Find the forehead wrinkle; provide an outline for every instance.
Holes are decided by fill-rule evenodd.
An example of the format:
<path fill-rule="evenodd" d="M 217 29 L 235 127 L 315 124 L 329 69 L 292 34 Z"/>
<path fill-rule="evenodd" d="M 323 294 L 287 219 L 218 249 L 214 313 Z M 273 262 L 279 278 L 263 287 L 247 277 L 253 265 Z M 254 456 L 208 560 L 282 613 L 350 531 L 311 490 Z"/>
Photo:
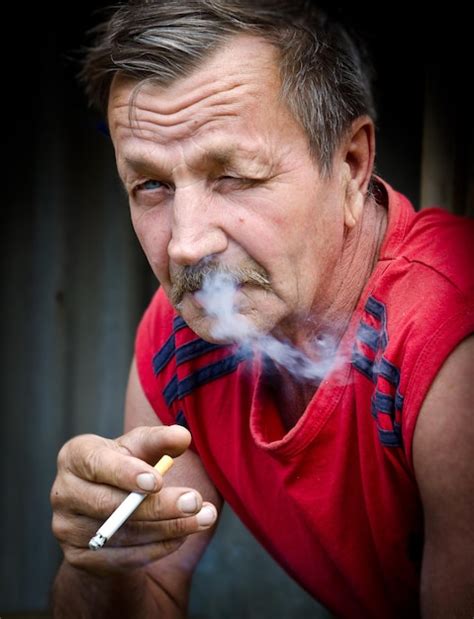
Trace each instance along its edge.
<path fill-rule="evenodd" d="M 238 116 L 238 103 L 225 103 L 219 102 L 206 106 L 205 110 L 200 109 L 192 110 L 186 110 L 185 113 L 173 116 L 164 116 L 151 110 L 142 110 L 141 113 L 134 116 L 131 128 L 141 130 L 144 126 L 150 128 L 154 127 L 157 132 L 169 130 L 171 133 L 174 128 L 178 128 L 188 126 L 193 130 L 197 130 L 209 122 L 224 117 Z"/>
<path fill-rule="evenodd" d="M 171 143 L 177 140 L 187 140 L 207 131 L 219 127 L 221 122 L 239 120 L 239 102 L 225 103 L 217 101 L 209 105 L 201 106 L 194 110 L 188 110 L 184 113 L 173 117 L 164 117 L 152 112 L 142 113 L 136 116 L 130 127 L 131 132 L 146 136 L 161 144 Z"/>
<path fill-rule="evenodd" d="M 235 118 L 239 116 L 240 106 L 239 99 L 235 97 L 229 98 L 226 102 L 225 98 L 215 95 L 211 100 L 198 102 L 194 109 L 188 108 L 172 116 L 165 116 L 151 108 L 146 108 L 142 106 L 131 108 L 127 105 L 117 106 L 116 111 L 112 119 L 111 130 L 115 132 L 122 131 L 126 133 L 128 131 L 134 134 L 140 133 L 145 138 L 149 137 L 154 141 L 164 143 L 194 135 L 203 128 L 224 119 Z"/>
<path fill-rule="evenodd" d="M 228 111 L 221 110 L 213 113 L 212 117 L 207 117 L 195 118 L 183 120 L 180 124 L 176 124 L 166 127 L 157 127 L 153 121 L 140 121 L 137 127 L 133 127 L 128 123 L 117 120 L 113 125 L 113 132 L 119 137 L 121 136 L 127 138 L 131 135 L 155 144 L 171 144 L 179 140 L 193 137 L 203 129 L 208 128 L 225 119 L 238 118 L 238 113 L 232 113 Z"/>
<path fill-rule="evenodd" d="M 144 93 L 128 104 L 132 118 L 136 121 L 149 120 L 148 115 L 160 125 L 169 126 L 182 122 L 181 118 L 194 114 L 203 108 L 210 109 L 237 105 L 243 96 L 252 94 L 253 88 L 248 84 L 237 83 L 223 90 L 218 90 L 214 88 L 208 93 L 195 93 L 194 97 L 189 96 L 181 100 L 173 99 L 171 105 L 157 94 L 148 94 Z"/>

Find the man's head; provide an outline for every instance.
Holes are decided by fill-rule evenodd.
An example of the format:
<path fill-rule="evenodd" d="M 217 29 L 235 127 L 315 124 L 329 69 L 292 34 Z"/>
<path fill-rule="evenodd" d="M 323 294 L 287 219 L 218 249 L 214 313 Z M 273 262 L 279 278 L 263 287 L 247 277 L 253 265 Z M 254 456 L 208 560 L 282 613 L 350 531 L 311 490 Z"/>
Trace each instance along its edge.
<path fill-rule="evenodd" d="M 370 98 L 357 53 L 345 34 L 334 28 L 302 2 L 299 14 L 291 3 L 261 3 L 255 8 L 244 2 L 171 2 L 132 3 L 115 15 L 102 43 L 91 52 L 86 68 L 91 96 L 107 98 L 107 111 L 119 172 L 129 197 L 133 225 L 154 272 L 170 298 L 181 301 L 178 308 L 189 325 L 205 339 L 212 339 L 209 321 L 195 295 L 200 269 L 226 268 L 241 285 L 236 304 L 257 328 L 267 332 L 277 327 L 288 334 L 318 308 L 318 302 L 330 303 L 332 278 L 343 251 L 347 230 L 356 224 L 366 193 L 373 165 L 373 124 L 369 116 Z M 322 34 L 320 39 L 308 26 L 310 17 Z"/>
<path fill-rule="evenodd" d="M 332 21 L 309 0 L 132 0 L 119 8 L 110 19 L 97 29 L 98 35 L 96 45 L 90 49 L 82 74 L 90 100 L 105 112 L 112 78 L 118 72 L 140 80 L 152 79 L 155 84 L 167 86 L 194 70 L 232 35 L 243 33 L 261 36 L 275 47 L 281 82 L 281 96 L 306 132 L 312 153 L 325 172 L 329 172 L 334 149 L 353 120 L 366 114 L 374 119 L 375 115 L 370 83 L 371 70 L 363 53 L 341 25 Z"/>

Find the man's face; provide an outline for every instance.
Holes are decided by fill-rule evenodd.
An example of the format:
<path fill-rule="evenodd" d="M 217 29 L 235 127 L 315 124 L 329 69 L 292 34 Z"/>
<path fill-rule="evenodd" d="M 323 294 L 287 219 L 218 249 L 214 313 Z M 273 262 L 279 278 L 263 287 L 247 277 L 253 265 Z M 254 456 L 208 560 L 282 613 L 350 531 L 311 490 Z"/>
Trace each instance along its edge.
<path fill-rule="evenodd" d="M 129 196 L 133 226 L 150 264 L 168 296 L 173 296 L 173 284 L 185 267 L 210 260 L 231 270 L 237 267 L 256 269 L 268 277 L 271 287 L 243 284 L 237 292 L 236 303 L 240 313 L 248 317 L 256 328 L 265 332 L 273 331 L 292 337 L 300 324 L 329 302 L 331 275 L 341 253 L 344 227 L 343 211 L 344 191 L 341 168 L 336 164 L 330 179 L 323 179 L 310 155 L 306 135 L 280 99 L 280 84 L 275 51 L 271 45 L 255 37 L 240 35 L 232 39 L 194 73 L 166 88 L 148 83 L 142 87 L 130 108 L 130 96 L 137 82 L 115 77 L 109 99 L 109 122 L 119 172 Z M 178 310 L 190 327 L 204 339 L 213 340 L 210 334 L 211 322 L 193 293 L 185 293 Z"/>

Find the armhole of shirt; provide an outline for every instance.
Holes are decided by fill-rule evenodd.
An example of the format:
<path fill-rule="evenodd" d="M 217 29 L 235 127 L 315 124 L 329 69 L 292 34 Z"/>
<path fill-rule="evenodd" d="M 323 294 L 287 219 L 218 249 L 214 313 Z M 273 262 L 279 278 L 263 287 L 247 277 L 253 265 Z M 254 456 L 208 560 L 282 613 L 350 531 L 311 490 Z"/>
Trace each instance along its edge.
<path fill-rule="evenodd" d="M 138 326 L 135 341 L 135 356 L 138 376 L 145 395 L 158 418 L 164 425 L 172 425 L 176 423 L 173 413 L 166 404 L 162 391 L 163 387 L 159 378 L 154 372 L 153 359 L 166 340 L 161 342 L 162 337 L 158 337 L 160 327 L 165 334 L 169 331 L 168 336 L 172 331 L 171 317 L 167 326 L 164 311 L 160 311 L 163 301 L 162 294 L 159 289 L 153 297 Z"/>
<path fill-rule="evenodd" d="M 403 441 L 408 464 L 414 474 L 413 459 L 413 437 L 419 412 L 433 382 L 445 361 L 458 345 L 466 338 L 474 332 L 474 312 L 464 309 L 452 314 L 438 326 L 431 338 L 429 338 L 419 354 L 405 392 L 404 414 L 402 423 Z"/>

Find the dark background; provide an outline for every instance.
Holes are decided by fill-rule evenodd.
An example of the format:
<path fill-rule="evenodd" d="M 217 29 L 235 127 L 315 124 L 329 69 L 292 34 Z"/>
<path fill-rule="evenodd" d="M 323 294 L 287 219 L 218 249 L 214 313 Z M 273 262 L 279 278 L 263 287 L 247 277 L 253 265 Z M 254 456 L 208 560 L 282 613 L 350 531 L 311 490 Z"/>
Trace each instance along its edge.
<path fill-rule="evenodd" d="M 0 514 L 0 614 L 47 612 L 49 587 L 61 555 L 50 531 L 49 489 L 54 477 L 57 450 L 70 436 L 87 431 L 113 437 L 121 432 L 122 401 L 136 324 L 155 286 L 129 224 L 127 206 L 116 177 L 112 149 L 107 138 L 97 128 L 101 117 L 89 110 L 75 76 L 79 66 L 72 60 L 86 40 L 84 34 L 97 20 L 94 12 L 104 3 L 83 1 L 78 3 L 15 5 L 4 19 L 2 76 L 4 88 L 3 137 L 4 154 L 1 215 L 2 341 L 0 464 L 2 507 Z M 455 5 L 414 15 L 410 4 L 345 7 L 328 3 L 330 10 L 350 23 L 366 40 L 373 57 L 377 75 L 375 90 L 379 110 L 377 172 L 419 206 L 424 197 L 441 201 L 460 213 L 472 209 L 472 106 L 469 95 L 473 59 L 467 34 L 469 19 Z M 275 566 L 226 509 L 219 533 L 197 573 L 191 604 L 192 617 L 271 618 L 328 616 Z"/>

